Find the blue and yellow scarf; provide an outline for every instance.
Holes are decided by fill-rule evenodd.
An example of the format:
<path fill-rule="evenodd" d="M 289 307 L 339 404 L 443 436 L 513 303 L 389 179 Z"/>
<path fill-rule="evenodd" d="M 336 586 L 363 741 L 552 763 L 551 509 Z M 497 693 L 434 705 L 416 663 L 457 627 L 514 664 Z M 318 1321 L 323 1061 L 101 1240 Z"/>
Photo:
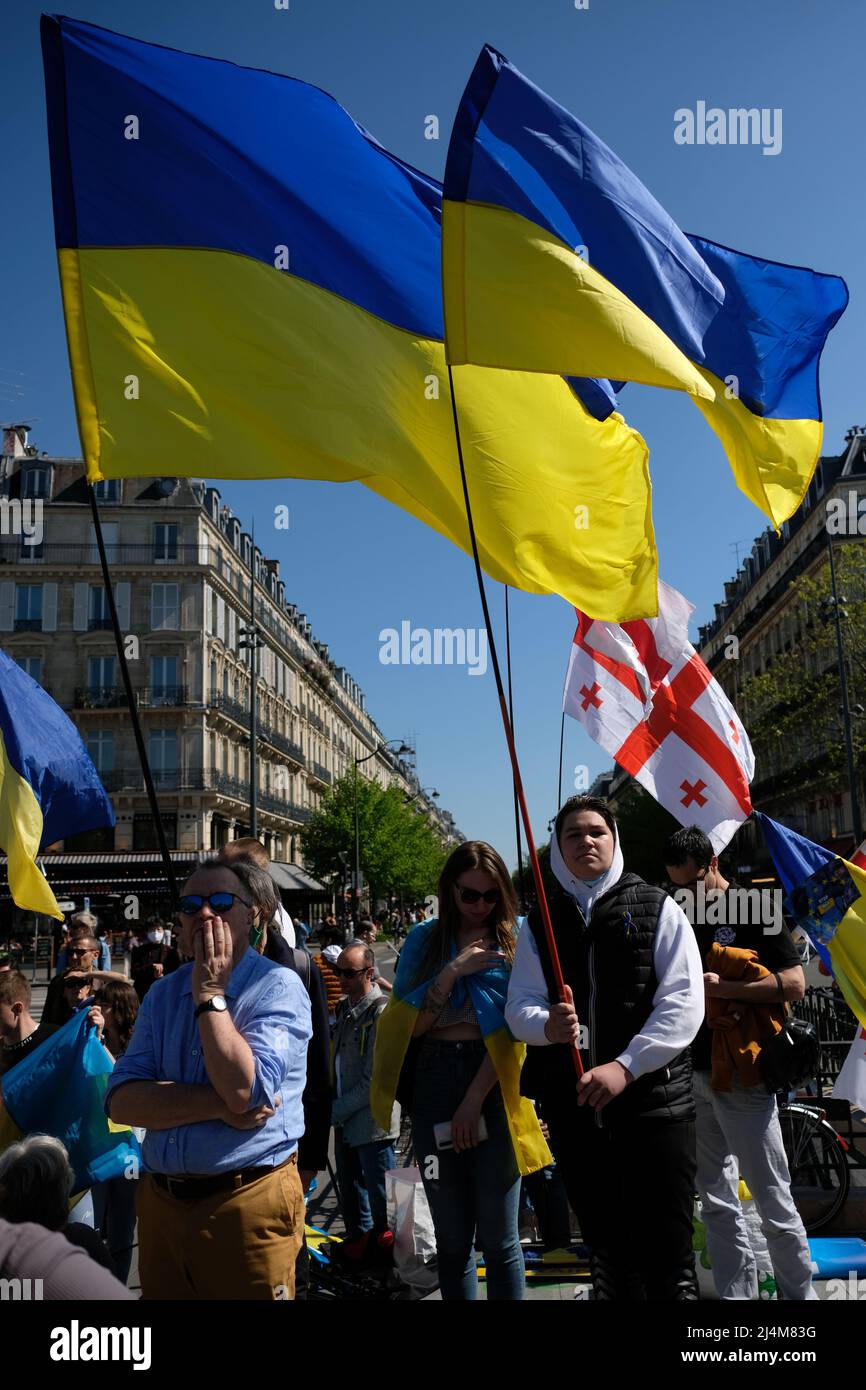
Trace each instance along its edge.
<path fill-rule="evenodd" d="M 503 965 L 461 978 L 452 993 L 452 1003 L 459 1006 L 469 995 L 489 1054 L 497 1074 L 519 1170 L 524 1176 L 553 1162 L 531 1102 L 520 1095 L 519 1084 L 526 1048 L 512 1037 L 504 1018 L 510 967 Z M 372 1113 L 378 1124 L 387 1129 L 403 1063 L 427 990 L 435 977 L 414 984 L 430 942 L 431 933 L 437 924 L 435 919 L 416 926 L 410 933 L 401 952 L 392 993 L 378 1024 L 370 1098 Z M 457 954 L 453 945 L 448 960 Z"/>

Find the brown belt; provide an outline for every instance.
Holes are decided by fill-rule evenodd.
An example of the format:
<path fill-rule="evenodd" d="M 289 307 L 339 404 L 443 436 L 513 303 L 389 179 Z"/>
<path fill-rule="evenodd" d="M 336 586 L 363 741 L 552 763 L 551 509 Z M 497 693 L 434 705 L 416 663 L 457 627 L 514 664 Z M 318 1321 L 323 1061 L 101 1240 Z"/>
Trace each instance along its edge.
<path fill-rule="evenodd" d="M 205 1176 L 167 1175 L 155 1173 L 150 1175 L 157 1186 L 173 1197 L 184 1200 L 200 1200 L 222 1191 L 237 1190 L 277 1171 L 288 1164 L 297 1163 L 297 1150 L 284 1162 L 273 1167 L 256 1167 L 234 1172 Z"/>

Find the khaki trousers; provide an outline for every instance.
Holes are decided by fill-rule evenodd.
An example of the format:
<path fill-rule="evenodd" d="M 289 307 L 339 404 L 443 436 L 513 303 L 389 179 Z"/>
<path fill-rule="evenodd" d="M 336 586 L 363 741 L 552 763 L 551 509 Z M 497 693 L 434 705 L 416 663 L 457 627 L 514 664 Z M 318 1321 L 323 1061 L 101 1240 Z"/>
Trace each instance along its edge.
<path fill-rule="evenodd" d="M 303 1240 L 305 1214 L 304 1197 L 294 1154 L 288 1162 L 250 1184 L 197 1200 L 173 1197 L 156 1184 L 152 1176 L 144 1173 L 138 1187 L 139 1269 L 144 1300 L 287 1300 L 295 1296 L 295 1261 Z"/>

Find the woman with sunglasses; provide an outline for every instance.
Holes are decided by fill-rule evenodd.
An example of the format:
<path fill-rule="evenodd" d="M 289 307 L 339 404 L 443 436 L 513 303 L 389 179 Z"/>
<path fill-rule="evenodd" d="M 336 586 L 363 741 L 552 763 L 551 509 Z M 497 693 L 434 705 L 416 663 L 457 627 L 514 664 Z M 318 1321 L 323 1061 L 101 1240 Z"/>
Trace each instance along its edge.
<path fill-rule="evenodd" d="M 505 865 L 495 850 L 484 842 L 468 841 L 456 849 L 445 864 L 438 887 L 439 917 L 415 926 L 402 949 L 391 999 L 380 1020 L 371 1090 L 372 1111 L 380 1126 L 387 1124 L 394 1095 L 410 1108 L 415 1152 L 434 1222 L 441 1293 L 444 1300 L 473 1300 L 478 1296 L 474 1243 L 484 1252 L 489 1300 L 520 1300 L 524 1291 L 524 1267 L 518 1232 L 520 1177 L 552 1162 L 531 1104 L 519 1097 L 519 1074 L 524 1052 L 505 1026 L 504 1007 L 515 946 L 516 896 Z"/>

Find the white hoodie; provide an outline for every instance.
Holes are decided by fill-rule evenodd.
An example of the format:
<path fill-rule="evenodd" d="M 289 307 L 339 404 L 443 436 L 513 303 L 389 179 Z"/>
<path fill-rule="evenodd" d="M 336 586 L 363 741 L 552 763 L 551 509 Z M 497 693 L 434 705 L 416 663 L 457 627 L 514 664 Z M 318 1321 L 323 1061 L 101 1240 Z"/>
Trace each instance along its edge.
<path fill-rule="evenodd" d="M 661 908 L 653 945 L 653 961 L 658 983 L 651 1012 L 641 1030 L 616 1058 L 597 1057 L 597 1065 L 617 1060 L 636 1078 L 664 1067 L 691 1043 L 705 1016 L 703 968 L 693 929 L 679 906 L 667 896 Z M 506 1021 L 514 1037 L 538 1047 L 550 1044 L 544 1031 L 551 1003 L 533 932 L 525 928 L 519 933 L 505 1011 Z M 579 906 L 588 925 L 596 901 L 622 877 L 624 864 L 617 830 L 612 865 L 597 879 L 588 883 L 577 878 L 568 870 L 555 835 L 551 840 L 551 869 L 560 884 Z"/>

